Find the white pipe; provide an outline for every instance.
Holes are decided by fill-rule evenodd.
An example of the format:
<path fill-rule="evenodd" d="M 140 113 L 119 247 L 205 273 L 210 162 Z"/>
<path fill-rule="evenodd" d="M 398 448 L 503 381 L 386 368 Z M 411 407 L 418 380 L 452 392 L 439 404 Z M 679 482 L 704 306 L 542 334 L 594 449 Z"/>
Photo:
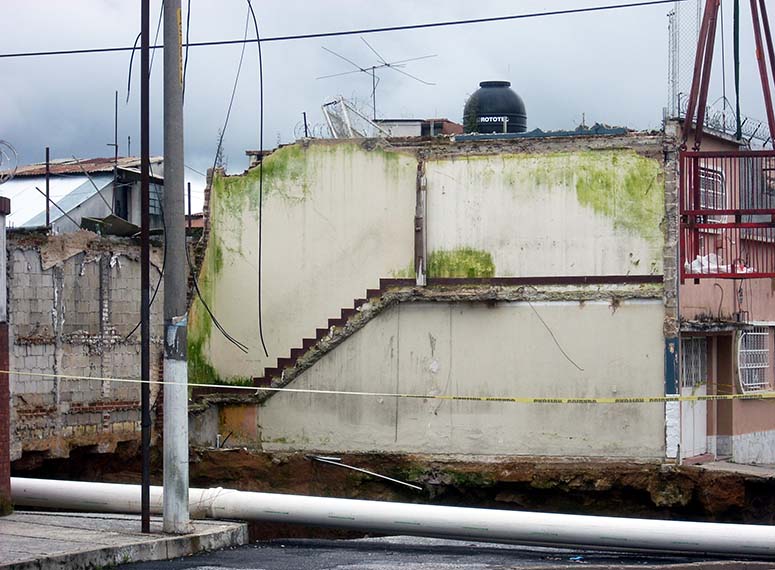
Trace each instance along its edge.
<path fill-rule="evenodd" d="M 193 489 L 189 490 L 192 515 L 270 522 L 291 523 L 386 533 L 533 545 L 686 553 L 775 559 L 775 526 L 689 522 L 539 513 L 356 500 L 260 493 L 221 489 Z M 11 478 L 12 502 L 22 506 L 108 512 L 140 512 L 140 487 L 131 485 Z M 151 487 L 151 511 L 157 513 L 162 511 L 162 487 Z"/>

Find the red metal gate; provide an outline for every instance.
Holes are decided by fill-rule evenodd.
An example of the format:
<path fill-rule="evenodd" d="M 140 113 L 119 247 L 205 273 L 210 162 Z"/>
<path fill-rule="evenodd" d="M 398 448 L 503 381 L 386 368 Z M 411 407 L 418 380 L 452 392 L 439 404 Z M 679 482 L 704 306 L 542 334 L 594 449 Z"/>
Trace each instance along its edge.
<path fill-rule="evenodd" d="M 721 278 L 750 278 L 775 277 L 775 151 L 738 151 L 726 152 L 684 151 L 680 154 L 679 200 L 680 212 L 680 279 Z"/>

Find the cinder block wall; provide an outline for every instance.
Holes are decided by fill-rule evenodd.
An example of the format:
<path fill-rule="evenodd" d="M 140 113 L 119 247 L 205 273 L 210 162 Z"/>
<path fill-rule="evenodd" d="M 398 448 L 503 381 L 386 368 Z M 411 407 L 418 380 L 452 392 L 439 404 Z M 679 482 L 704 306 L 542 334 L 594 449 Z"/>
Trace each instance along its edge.
<path fill-rule="evenodd" d="M 74 447 L 89 447 L 98 452 L 112 452 L 120 442 L 140 439 L 140 384 L 116 381 L 112 379 L 137 379 L 140 375 L 140 329 L 129 336 L 139 320 L 140 279 L 139 246 L 134 240 L 99 237 L 86 231 L 57 236 L 17 233 L 9 233 L 9 333 L 11 381 L 11 461 L 27 457 L 66 457 Z M 152 380 L 161 379 L 162 347 L 161 343 L 163 293 L 161 289 L 151 309 L 153 342 L 151 348 Z M 150 282 L 154 289 L 159 278 L 160 252 L 154 251 Z M 156 398 L 156 389 L 152 386 L 152 404 Z"/>

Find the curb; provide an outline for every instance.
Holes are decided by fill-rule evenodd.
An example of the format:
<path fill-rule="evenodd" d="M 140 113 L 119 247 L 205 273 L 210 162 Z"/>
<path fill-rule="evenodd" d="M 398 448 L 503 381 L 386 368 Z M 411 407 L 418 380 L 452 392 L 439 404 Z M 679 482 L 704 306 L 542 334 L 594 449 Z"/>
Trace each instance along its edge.
<path fill-rule="evenodd" d="M 0 564 L 1 570 L 92 570 L 139 562 L 167 560 L 230 547 L 248 544 L 248 528 L 246 523 L 221 521 L 207 521 L 205 526 L 201 521 L 191 521 L 200 527 L 194 533 L 183 535 L 165 535 L 157 533 L 149 535 L 147 539 L 136 540 L 125 544 L 88 549 L 41 557 L 31 560 Z"/>

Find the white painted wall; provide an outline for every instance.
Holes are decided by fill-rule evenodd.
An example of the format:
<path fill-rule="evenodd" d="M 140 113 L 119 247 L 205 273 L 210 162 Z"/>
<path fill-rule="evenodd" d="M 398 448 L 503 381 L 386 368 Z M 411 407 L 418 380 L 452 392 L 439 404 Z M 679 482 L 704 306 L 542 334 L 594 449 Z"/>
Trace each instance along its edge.
<path fill-rule="evenodd" d="M 388 132 L 390 137 L 417 137 L 421 136 L 422 126 L 423 120 L 409 121 L 392 121 L 388 119 L 383 119 L 375 121 L 379 126 Z"/>
<path fill-rule="evenodd" d="M 384 312 L 294 380 L 292 387 L 332 390 L 474 396 L 594 397 L 659 396 L 663 393 L 663 339 L 661 329 L 664 312 L 662 301 L 625 301 L 614 310 L 608 301 L 585 302 L 504 303 L 494 305 L 461 303 L 405 303 Z M 336 452 L 390 451 L 411 453 L 485 455 L 547 455 L 664 458 L 664 404 L 568 405 L 499 403 L 359 396 L 277 393 L 260 409 L 258 422 L 265 451 L 313 450 Z M 565 351 L 584 371 L 567 361 L 532 308 L 538 312 Z"/>
<path fill-rule="evenodd" d="M 263 326 L 269 357 L 264 356 L 258 336 L 258 285 L 257 281 L 258 231 L 258 169 L 253 169 L 248 176 L 231 178 L 227 182 L 246 187 L 230 187 L 228 193 L 216 187 L 212 197 L 212 228 L 202 284 L 214 313 L 229 333 L 250 347 L 245 356 L 213 327 L 208 336 L 198 333 L 207 318 L 198 302 L 194 304 L 190 335 L 206 336 L 204 353 L 221 377 L 261 375 L 264 367 L 275 365 L 276 358 L 289 356 L 289 349 L 300 346 L 304 337 L 315 337 L 315 328 L 325 328 L 329 318 L 339 317 L 340 309 L 353 306 L 354 299 L 363 297 L 367 289 L 379 287 L 379 279 L 410 270 L 413 264 L 416 163 L 414 156 L 378 150 L 368 151 L 351 142 L 282 148 L 265 160 L 263 227 Z M 215 249 L 219 249 L 223 268 L 214 271 Z"/>
<path fill-rule="evenodd" d="M 192 342 L 203 341 L 201 353 L 222 379 L 257 376 L 313 333 L 385 277 L 413 277 L 416 157 L 408 152 L 367 150 L 352 142 L 330 141 L 284 147 L 265 159 L 263 226 L 263 322 L 269 357 L 265 358 L 259 340 L 257 320 L 258 169 L 216 184 L 211 199 L 212 229 L 201 281 L 211 308 L 227 331 L 250 348 L 245 356 L 211 327 L 200 303 L 194 303 L 189 331 Z M 626 150 L 582 151 L 523 154 L 451 155 L 427 161 L 427 241 L 429 254 L 469 249 L 491 258 L 495 277 L 656 274 L 662 271 L 664 199 L 661 162 Z"/>

